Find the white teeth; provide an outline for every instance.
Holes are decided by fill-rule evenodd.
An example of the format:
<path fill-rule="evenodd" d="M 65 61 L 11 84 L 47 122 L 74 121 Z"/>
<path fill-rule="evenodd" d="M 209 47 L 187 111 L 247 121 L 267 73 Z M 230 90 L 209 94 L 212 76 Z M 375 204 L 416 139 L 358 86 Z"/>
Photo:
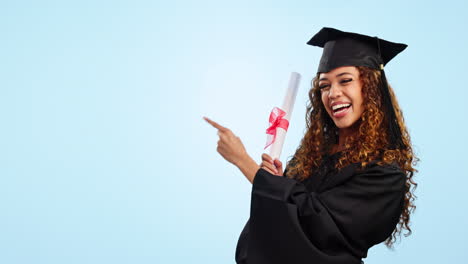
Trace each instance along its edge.
<path fill-rule="evenodd" d="M 347 107 L 351 105 L 352 104 L 340 104 L 332 106 L 332 110 L 334 110 L 338 108 Z"/>

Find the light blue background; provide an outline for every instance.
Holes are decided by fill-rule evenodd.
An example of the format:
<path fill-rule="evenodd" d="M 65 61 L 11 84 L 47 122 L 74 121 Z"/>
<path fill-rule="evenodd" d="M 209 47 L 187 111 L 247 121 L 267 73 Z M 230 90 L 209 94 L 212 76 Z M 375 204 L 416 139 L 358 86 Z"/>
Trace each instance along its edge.
<path fill-rule="evenodd" d="M 305 129 L 305 108 L 310 81 L 316 71 L 322 49 L 305 45 L 309 38 L 324 26 L 371 35 L 410 45 L 404 52 L 387 65 L 386 74 L 398 96 L 420 163 L 418 167 L 417 211 L 412 217 L 413 234 L 396 245 L 394 252 L 381 245 L 371 248 L 365 263 L 464 263 L 468 257 L 466 239 L 468 174 L 466 170 L 467 88 L 466 80 L 468 5 L 459 1 L 96 1 L 1 1 L 0 9 L 0 263 L 234 263 L 234 252 L 239 233 L 248 218 L 251 186 L 238 169 L 224 160 L 216 151 L 217 133 L 201 117 L 207 116 L 234 131 L 242 140 L 251 156 L 260 161 L 270 109 L 281 104 L 291 70 L 303 75 L 281 161 L 286 162 L 298 145 Z"/>

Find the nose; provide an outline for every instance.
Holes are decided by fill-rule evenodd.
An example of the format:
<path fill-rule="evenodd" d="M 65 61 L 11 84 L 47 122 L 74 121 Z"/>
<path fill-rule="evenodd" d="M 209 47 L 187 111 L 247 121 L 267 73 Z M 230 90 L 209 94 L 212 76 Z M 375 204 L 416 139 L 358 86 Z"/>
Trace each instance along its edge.
<path fill-rule="evenodd" d="M 334 99 L 340 97 L 342 95 L 342 91 L 340 87 L 338 86 L 340 85 L 331 85 L 329 93 L 329 97 L 330 99 Z"/>

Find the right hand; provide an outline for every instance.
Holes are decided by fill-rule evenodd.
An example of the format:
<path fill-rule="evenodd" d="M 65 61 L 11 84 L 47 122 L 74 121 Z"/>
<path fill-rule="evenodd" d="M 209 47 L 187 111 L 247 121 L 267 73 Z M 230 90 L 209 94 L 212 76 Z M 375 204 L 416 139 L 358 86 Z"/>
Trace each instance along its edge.
<path fill-rule="evenodd" d="M 202 117 L 215 128 L 218 129 L 218 133 L 219 139 L 217 149 L 218 153 L 225 159 L 229 162 L 237 166 L 238 166 L 239 162 L 245 159 L 245 156 L 249 156 L 248 155 L 245 148 L 242 142 L 239 137 L 238 137 L 229 129 L 206 117 Z"/>
<path fill-rule="evenodd" d="M 277 159 L 273 160 L 268 154 L 264 153 L 262 155 L 262 161 L 260 165 L 261 168 L 271 173 L 272 174 L 280 176 L 283 176 L 282 162 Z"/>

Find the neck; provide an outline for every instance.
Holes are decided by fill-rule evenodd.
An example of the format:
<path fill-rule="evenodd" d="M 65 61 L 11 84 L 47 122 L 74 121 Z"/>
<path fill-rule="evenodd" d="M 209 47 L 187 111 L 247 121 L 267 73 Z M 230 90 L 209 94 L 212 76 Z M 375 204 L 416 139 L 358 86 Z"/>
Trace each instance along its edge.
<path fill-rule="evenodd" d="M 351 131 L 347 129 L 340 129 L 338 134 L 339 136 L 339 140 L 338 144 L 339 148 L 344 148 L 345 146 L 345 144 L 348 138 L 353 134 L 352 131 Z"/>
<path fill-rule="evenodd" d="M 355 124 L 354 124 L 350 127 L 339 129 L 338 133 L 339 141 L 338 139 L 338 144 L 336 147 L 338 152 L 344 149 L 347 141 L 350 137 L 357 134 L 358 133 L 359 125 L 357 121 Z"/>

